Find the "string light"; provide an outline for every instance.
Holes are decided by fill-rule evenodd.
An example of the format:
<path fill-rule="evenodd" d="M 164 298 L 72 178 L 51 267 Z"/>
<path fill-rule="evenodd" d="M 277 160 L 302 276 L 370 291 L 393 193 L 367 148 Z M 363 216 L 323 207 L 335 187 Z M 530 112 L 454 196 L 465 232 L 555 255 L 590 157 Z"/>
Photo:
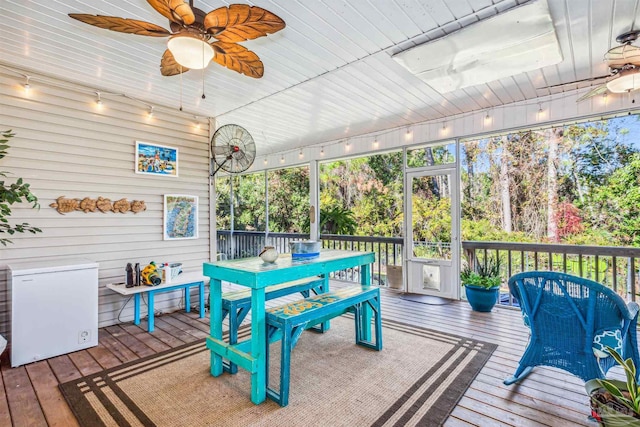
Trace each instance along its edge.
<path fill-rule="evenodd" d="M 149 106 L 149 109 L 147 114 L 149 118 L 153 117 L 154 112 L 154 108 L 153 106 Z"/>
<path fill-rule="evenodd" d="M 264 163 L 266 166 L 268 162 L 268 160 L 265 156 Z"/>
<path fill-rule="evenodd" d="M 539 108 L 536 117 L 539 122 L 543 117 L 544 115 L 544 110 L 542 108 L 540 103 L 538 103 Z"/>
<path fill-rule="evenodd" d="M 282 163 L 284 163 L 285 159 L 284 160 L 284 155 L 282 155 L 280 161 Z"/>
<path fill-rule="evenodd" d="M 485 123 L 490 123 L 491 121 L 491 115 L 490 117 L 488 110 L 484 119 Z"/>
<path fill-rule="evenodd" d="M 321 148 L 320 155 L 323 156 L 324 156 L 324 147 L 322 146 Z"/>
<path fill-rule="evenodd" d="M 345 150 L 348 151 L 350 150 L 350 142 L 348 139 L 345 144 Z"/>
<path fill-rule="evenodd" d="M 410 129 L 408 127 L 405 134 L 405 140 L 409 140 L 410 139 L 412 134 Z"/>
<path fill-rule="evenodd" d="M 300 149 L 299 156 L 299 158 L 303 158 L 304 157 L 302 149 Z"/>
<path fill-rule="evenodd" d="M 108 94 L 109 98 L 114 97 L 123 97 L 144 105 L 147 113 L 151 106 L 144 100 L 122 93 L 104 91 L 78 84 L 62 81 L 58 79 L 41 76 L 34 76 L 26 74 L 21 70 L 6 66 L 0 64 L 0 69 L 6 70 L 17 75 L 24 79 L 24 83 L 18 83 L 18 87 L 21 87 L 25 94 L 29 94 L 33 88 L 31 85 L 31 80 L 39 82 L 43 82 L 56 87 L 75 91 L 79 91 L 88 94 L 96 94 L 95 102 L 96 106 L 104 106 L 104 102 L 102 99 L 102 94 Z M 165 107 L 159 107 L 163 110 L 174 110 L 173 108 Z M 179 109 L 180 112 L 185 113 L 192 117 L 193 113 L 185 112 Z M 145 116 L 144 111 L 140 116 Z"/>
<path fill-rule="evenodd" d="M 376 138 L 373 143 L 373 147 L 376 148 L 378 148 L 379 144 L 378 139 Z"/>

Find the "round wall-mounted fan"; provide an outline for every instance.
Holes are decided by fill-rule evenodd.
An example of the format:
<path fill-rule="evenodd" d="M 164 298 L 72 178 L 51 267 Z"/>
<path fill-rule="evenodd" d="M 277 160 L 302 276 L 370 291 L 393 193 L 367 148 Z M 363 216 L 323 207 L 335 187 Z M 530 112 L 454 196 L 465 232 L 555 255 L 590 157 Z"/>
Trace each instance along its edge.
<path fill-rule="evenodd" d="M 213 177 L 220 168 L 229 173 L 240 173 L 246 171 L 253 163 L 255 159 L 256 151 L 254 140 L 247 130 L 238 125 L 232 124 L 220 126 L 214 134 L 211 140 L 211 145 L 212 161 L 218 166 L 212 174 Z"/>

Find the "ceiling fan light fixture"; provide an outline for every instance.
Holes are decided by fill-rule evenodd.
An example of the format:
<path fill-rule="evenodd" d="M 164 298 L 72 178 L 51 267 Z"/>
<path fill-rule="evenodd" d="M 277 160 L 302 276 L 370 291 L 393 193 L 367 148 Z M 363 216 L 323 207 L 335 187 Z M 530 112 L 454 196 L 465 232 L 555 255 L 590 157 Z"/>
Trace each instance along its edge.
<path fill-rule="evenodd" d="M 606 83 L 607 90 L 613 93 L 622 93 L 636 90 L 640 88 L 640 69 L 635 68 L 628 70 L 624 70 L 619 73 L 619 76 L 613 79 Z"/>
<path fill-rule="evenodd" d="M 170 38 L 167 44 L 168 49 L 173 55 L 176 62 L 184 67 L 191 69 L 201 69 L 206 68 L 209 63 L 213 58 L 215 54 L 213 47 L 203 39 L 187 34 L 180 34 Z"/>

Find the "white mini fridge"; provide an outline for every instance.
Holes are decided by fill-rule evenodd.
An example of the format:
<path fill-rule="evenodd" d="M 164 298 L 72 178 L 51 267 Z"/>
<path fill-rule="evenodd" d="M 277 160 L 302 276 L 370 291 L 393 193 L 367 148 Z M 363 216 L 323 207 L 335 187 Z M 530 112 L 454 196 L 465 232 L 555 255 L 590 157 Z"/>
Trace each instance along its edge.
<path fill-rule="evenodd" d="M 11 366 L 13 367 L 98 345 L 98 263 L 84 259 L 65 259 L 26 263 L 9 263 L 8 278 L 11 306 Z"/>

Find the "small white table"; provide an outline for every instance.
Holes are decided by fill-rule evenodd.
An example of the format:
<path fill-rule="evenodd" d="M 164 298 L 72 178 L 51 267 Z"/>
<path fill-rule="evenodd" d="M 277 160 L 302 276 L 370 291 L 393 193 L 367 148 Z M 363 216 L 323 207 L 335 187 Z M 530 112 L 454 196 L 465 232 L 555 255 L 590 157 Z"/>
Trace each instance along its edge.
<path fill-rule="evenodd" d="M 141 306 L 140 302 L 142 293 L 148 293 L 148 332 L 154 332 L 154 298 L 156 293 L 167 292 L 180 289 L 185 289 L 185 311 L 190 313 L 190 294 L 189 289 L 193 286 L 198 286 L 199 290 L 199 317 L 204 319 L 205 315 L 204 286 L 209 282 L 209 278 L 197 272 L 181 274 L 170 282 L 161 284 L 156 286 L 143 285 L 127 288 L 124 283 L 115 283 L 107 284 L 106 287 L 120 294 L 127 296 L 134 295 L 134 324 L 139 325 Z"/>

